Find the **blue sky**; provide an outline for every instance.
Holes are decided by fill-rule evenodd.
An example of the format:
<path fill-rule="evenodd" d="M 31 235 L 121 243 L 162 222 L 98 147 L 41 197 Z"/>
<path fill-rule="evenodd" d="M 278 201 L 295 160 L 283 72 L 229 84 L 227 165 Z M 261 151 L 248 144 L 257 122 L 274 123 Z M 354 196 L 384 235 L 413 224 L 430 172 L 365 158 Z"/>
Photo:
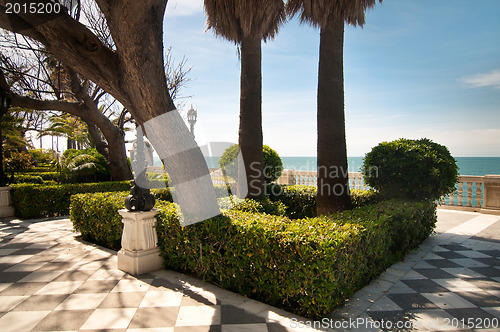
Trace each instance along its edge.
<path fill-rule="evenodd" d="M 349 156 L 362 156 L 380 142 L 400 138 L 429 138 L 448 147 L 454 156 L 500 156 L 500 0 L 467 1 L 461 0 L 386 0 L 367 12 L 364 28 L 347 26 L 345 32 L 344 61 L 347 146 Z M 236 45 L 205 31 L 205 17 L 201 0 L 169 0 L 164 25 L 165 47 L 172 46 L 174 56 L 178 61 L 185 55 L 188 66 L 193 66 L 190 76 L 192 80 L 182 93 L 193 97 L 186 99 L 186 110 L 192 103 L 199 113 L 195 131 L 198 143 L 202 145 L 209 141 L 237 142 L 239 103 L 239 63 Z M 319 30 L 292 19 L 283 26 L 274 41 L 263 44 L 263 122 L 264 144 L 268 144 L 282 156 L 316 156 L 316 97 L 319 39 Z"/>

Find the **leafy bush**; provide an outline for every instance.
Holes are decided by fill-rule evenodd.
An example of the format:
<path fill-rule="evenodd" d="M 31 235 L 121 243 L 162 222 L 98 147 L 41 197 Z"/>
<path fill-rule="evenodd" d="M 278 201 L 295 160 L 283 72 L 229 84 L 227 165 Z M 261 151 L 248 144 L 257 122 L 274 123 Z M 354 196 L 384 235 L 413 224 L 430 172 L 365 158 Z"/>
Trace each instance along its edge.
<path fill-rule="evenodd" d="M 275 181 L 280 177 L 283 167 L 281 159 L 275 150 L 264 144 L 263 149 L 263 166 L 264 176 L 266 183 L 271 183 Z M 237 159 L 239 151 L 239 145 L 237 144 L 230 147 L 224 152 L 219 161 L 219 165 L 221 169 L 223 169 L 225 175 L 236 180 L 238 172 Z"/>
<path fill-rule="evenodd" d="M 51 150 L 43 149 L 33 149 L 35 150 L 30 150 L 29 152 L 34 159 L 35 159 L 39 166 L 46 165 L 50 165 L 50 164 L 54 159 L 55 161 L 55 152 Z"/>
<path fill-rule="evenodd" d="M 14 183 L 24 183 L 39 184 L 43 184 L 44 182 L 43 178 L 41 176 L 37 175 L 31 175 L 19 174 L 15 176 Z M 34 174 L 36 173 L 31 173 Z"/>
<path fill-rule="evenodd" d="M 61 182 L 66 183 L 74 183 L 110 181 L 110 174 L 106 159 L 94 149 L 86 149 L 82 150 L 68 149 L 63 154 L 57 166 L 61 178 Z"/>
<path fill-rule="evenodd" d="M 79 231 L 84 240 L 118 251 L 121 247 L 121 239 L 123 226 L 121 217 L 117 211 L 125 208 L 124 201 L 129 192 L 107 192 L 105 193 L 76 194 L 71 197 L 70 216 L 75 231 Z"/>
<path fill-rule="evenodd" d="M 16 217 L 24 219 L 50 217 L 64 215 L 68 215 L 71 195 L 78 193 L 96 192 L 127 191 L 130 189 L 130 181 L 115 182 L 87 183 L 77 184 L 52 185 L 20 184 L 16 184 L 12 186 L 11 195 Z"/>
<path fill-rule="evenodd" d="M 272 201 L 268 198 L 263 199 L 259 200 L 251 199 L 241 199 L 234 196 L 226 197 L 219 199 L 219 205 L 221 209 L 229 209 L 246 212 L 259 213 L 263 213 L 280 216 L 284 216 L 286 212 L 286 206 L 282 202 L 278 201 Z"/>
<path fill-rule="evenodd" d="M 162 202 L 156 205 L 159 211 L 157 228 L 158 243 L 166 267 L 183 272 L 190 273 L 228 289 L 298 314 L 318 318 L 329 312 L 362 287 L 430 235 L 436 223 L 436 205 L 431 201 L 411 202 L 390 200 L 325 217 L 304 219 L 293 221 L 285 217 L 231 210 L 226 210 L 223 215 L 186 227 L 180 227 L 174 203 Z M 123 207 L 121 198 L 127 193 L 104 193 L 72 196 L 71 217 L 77 230 L 90 239 L 119 246 L 119 242 L 122 226 L 117 210 Z"/>
<path fill-rule="evenodd" d="M 280 201 L 286 206 L 286 216 L 292 219 L 311 218 L 316 216 L 316 203 L 317 189 L 315 186 L 295 185 L 286 186 L 277 184 L 271 184 L 266 187 L 266 192 L 272 201 Z M 352 207 L 354 208 L 376 203 L 380 201 L 380 196 L 375 191 L 369 190 L 351 189 L 350 191 Z"/>
<path fill-rule="evenodd" d="M 5 172 L 11 173 L 11 181 L 14 181 L 14 172 L 21 172 L 34 167 L 34 162 L 32 158 L 29 154 L 22 152 L 19 153 L 13 152 L 10 157 L 3 160 L 4 166 L 3 164 Z"/>
<path fill-rule="evenodd" d="M 380 192 L 385 198 L 393 198 L 426 199 L 435 200 L 446 194 L 453 192 L 455 185 L 458 180 L 458 168 L 455 160 L 445 146 L 435 143 L 425 138 L 420 140 L 401 139 L 390 142 L 382 142 L 365 156 L 362 171 L 366 183 Z"/>

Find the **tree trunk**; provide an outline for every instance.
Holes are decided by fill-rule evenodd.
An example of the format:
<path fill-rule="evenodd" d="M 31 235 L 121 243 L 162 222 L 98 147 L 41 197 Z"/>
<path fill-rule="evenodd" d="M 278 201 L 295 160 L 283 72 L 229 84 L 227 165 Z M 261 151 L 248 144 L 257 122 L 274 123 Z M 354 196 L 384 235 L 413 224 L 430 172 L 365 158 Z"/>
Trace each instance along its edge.
<path fill-rule="evenodd" d="M 318 101 L 317 126 L 318 131 L 317 152 L 318 161 L 317 200 L 317 215 L 324 215 L 344 210 L 349 206 L 350 198 L 349 193 L 345 125 L 344 102 L 343 55 L 344 22 L 340 20 L 336 22 L 331 22 L 321 29 L 320 40 L 320 46 L 317 103 Z"/>
<path fill-rule="evenodd" d="M 240 112 L 239 137 L 239 146 L 244 162 L 248 192 L 247 198 L 263 198 L 265 182 L 263 174 L 263 144 L 262 121 L 262 84 L 261 61 L 261 40 L 258 38 L 251 38 L 243 37 L 241 43 Z"/>

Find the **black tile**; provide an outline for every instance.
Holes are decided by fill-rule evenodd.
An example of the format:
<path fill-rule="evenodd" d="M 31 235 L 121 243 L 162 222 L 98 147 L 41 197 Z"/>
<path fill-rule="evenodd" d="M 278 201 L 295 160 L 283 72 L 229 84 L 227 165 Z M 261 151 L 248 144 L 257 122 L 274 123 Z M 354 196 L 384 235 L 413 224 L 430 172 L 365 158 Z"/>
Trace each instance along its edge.
<path fill-rule="evenodd" d="M 178 307 L 146 307 L 144 308 L 138 308 L 128 327 L 131 328 L 153 328 L 174 327 L 176 322 L 179 309 Z"/>
<path fill-rule="evenodd" d="M 6 295 L 11 296 L 22 296 L 31 295 L 33 294 L 49 283 L 45 282 L 24 282 L 22 283 L 18 282 L 11 285 L 2 291 L 0 293 L 1 297 Z"/>
<path fill-rule="evenodd" d="M 16 282 L 22 279 L 26 276 L 28 275 L 33 271 L 21 271 L 17 272 L 4 272 L 0 273 L 0 283 L 7 283 Z M 9 266 L 13 266 L 16 264 L 12 264 Z"/>
<path fill-rule="evenodd" d="M 186 326 L 176 327 L 174 328 L 174 332 L 221 332 L 221 325 L 212 325 L 210 326 Z"/>
<path fill-rule="evenodd" d="M 495 277 L 500 277 L 500 269 L 499 269 L 492 267 L 471 267 L 468 269 L 470 269 L 483 275 L 490 278 Z"/>
<path fill-rule="evenodd" d="M 467 300 L 475 305 L 479 307 L 496 307 L 500 305 L 500 298 L 492 294 L 485 292 L 456 292 L 456 294 Z"/>
<path fill-rule="evenodd" d="M 199 294 L 192 291 L 188 289 L 183 290 L 184 295 L 181 302 L 181 306 L 188 306 L 205 305 L 209 305 L 220 304 L 220 300 L 216 300 L 216 304 L 210 301 L 204 297 Z"/>
<path fill-rule="evenodd" d="M 260 317 L 247 311 L 231 305 L 221 305 L 221 324 L 243 324 L 260 323 L 264 323 L 266 322 L 265 318 Z"/>
<path fill-rule="evenodd" d="M 428 260 L 424 260 L 424 262 L 425 262 L 439 268 L 447 268 L 464 267 L 460 265 L 447 259 L 430 259 Z"/>
<path fill-rule="evenodd" d="M 5 270 L 13 266 L 11 265 L 13 264 L 2 263 L 0 263 L 0 272 Z"/>
<path fill-rule="evenodd" d="M 386 296 L 403 309 L 405 310 L 418 309 L 422 309 L 439 308 L 437 305 L 423 296 L 417 293 L 413 294 L 389 294 Z"/>
<path fill-rule="evenodd" d="M 268 332 L 288 332 L 291 330 L 277 323 L 267 323 L 267 326 Z M 298 326 L 298 321 L 297 324 Z M 292 322 L 291 324 L 293 324 Z"/>
<path fill-rule="evenodd" d="M 491 257 L 493 258 L 475 258 L 473 259 L 484 264 L 491 266 L 500 266 L 500 259 Z"/>
<path fill-rule="evenodd" d="M 427 279 L 417 279 L 415 280 L 400 280 L 404 283 L 409 287 L 416 291 L 418 293 L 431 293 L 444 292 L 448 291 L 447 289 L 443 287 L 431 280 Z"/>
<path fill-rule="evenodd" d="M 439 268 L 426 268 L 418 269 L 414 268 L 414 271 L 430 279 L 447 279 L 454 278 L 454 276 L 447 272 L 446 272 Z"/>
<path fill-rule="evenodd" d="M 111 291 L 116 285 L 118 282 L 118 280 L 87 280 L 74 291 L 75 295 L 77 292 L 78 294 L 85 293 L 107 293 Z"/>
<path fill-rule="evenodd" d="M 406 328 L 398 329 L 396 327 L 397 324 L 401 325 L 402 324 L 397 322 L 404 322 L 416 319 L 416 317 L 409 312 L 401 311 L 369 311 L 368 314 L 374 321 L 385 322 L 379 326 L 385 331 L 410 331 Z"/>
<path fill-rule="evenodd" d="M 46 250 L 44 249 L 20 249 L 10 255 L 35 255 L 40 253 Z"/>
<path fill-rule="evenodd" d="M 182 291 L 182 287 L 174 284 L 164 279 L 158 278 L 156 279 L 154 279 L 151 283 L 151 287 L 154 288 L 164 288 L 177 291 Z M 162 289 L 157 289 L 160 290 Z"/>
<path fill-rule="evenodd" d="M 493 257 L 498 257 L 496 258 L 500 257 L 500 250 L 476 250 L 478 251 L 485 254 L 489 255 Z"/>
<path fill-rule="evenodd" d="M 60 295 L 35 295 L 31 296 L 24 301 L 13 309 L 15 311 L 38 311 L 53 310 L 66 299 L 70 295 L 66 294 Z"/>
<path fill-rule="evenodd" d="M 463 319 L 465 324 L 467 324 L 467 320 L 470 319 L 478 324 L 481 322 L 484 322 L 484 319 L 488 319 L 492 320 L 496 317 L 480 308 L 465 308 L 463 309 L 445 309 L 445 311 L 451 315 L 459 320 Z M 470 328 L 480 328 L 476 325 L 475 325 Z M 467 328 L 468 326 L 466 325 L 463 327 Z"/>
<path fill-rule="evenodd" d="M 433 253 L 435 254 L 446 259 L 464 258 L 469 258 L 465 256 L 452 251 L 444 251 L 442 252 L 437 252 Z"/>
<path fill-rule="evenodd" d="M 11 242 L 13 243 L 8 243 L 0 248 L 4 249 L 23 249 L 33 244 L 34 243 L 25 243 Z"/>
<path fill-rule="evenodd" d="M 468 251 L 473 249 L 471 249 L 460 245 L 454 244 L 450 244 L 452 245 L 439 245 L 442 247 L 449 250 L 454 251 Z"/>

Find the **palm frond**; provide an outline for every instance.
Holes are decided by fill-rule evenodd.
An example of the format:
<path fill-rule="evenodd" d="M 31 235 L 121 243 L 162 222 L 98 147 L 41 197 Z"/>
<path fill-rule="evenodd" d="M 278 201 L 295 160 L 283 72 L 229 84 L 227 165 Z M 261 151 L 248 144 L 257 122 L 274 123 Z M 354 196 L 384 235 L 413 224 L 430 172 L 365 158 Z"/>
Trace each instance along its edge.
<path fill-rule="evenodd" d="M 287 14 L 292 17 L 300 13 L 300 19 L 302 23 L 306 22 L 318 27 L 326 27 L 329 22 L 337 22 L 341 20 L 351 25 L 358 26 L 356 25 L 363 26 L 365 22 L 365 12 L 368 8 L 372 8 L 375 4 L 377 0 L 288 0 L 286 7 Z M 382 4 L 382 0 L 378 1 Z"/>
<path fill-rule="evenodd" d="M 264 40 L 273 39 L 282 23 L 286 20 L 284 0 L 204 0 L 204 4 L 207 15 L 207 30 L 210 29 L 214 30 L 215 34 L 237 43 L 241 41 L 243 37 L 259 38 Z"/>

